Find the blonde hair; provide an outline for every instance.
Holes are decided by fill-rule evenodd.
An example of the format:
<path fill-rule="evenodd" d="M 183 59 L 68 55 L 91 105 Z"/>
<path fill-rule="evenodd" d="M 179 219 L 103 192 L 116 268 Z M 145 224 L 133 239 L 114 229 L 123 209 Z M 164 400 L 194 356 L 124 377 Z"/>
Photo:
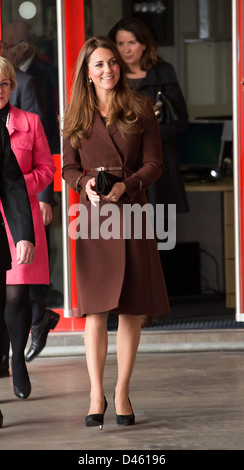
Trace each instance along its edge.
<path fill-rule="evenodd" d="M 15 70 L 11 63 L 6 59 L 4 57 L 0 57 L 0 75 L 4 76 L 4 78 L 9 79 L 11 83 L 11 90 L 12 90 L 16 89 L 17 85 L 16 76 Z"/>
<path fill-rule="evenodd" d="M 88 79 L 88 66 L 91 54 L 98 48 L 105 48 L 111 50 L 115 57 L 120 68 L 120 77 L 113 91 L 110 102 L 110 108 L 106 122 L 106 126 L 114 122 L 123 135 L 142 133 L 143 129 L 141 118 L 145 115 L 145 100 L 136 93 L 131 90 L 127 81 L 126 74 L 127 69 L 114 43 L 106 37 L 92 37 L 86 41 L 80 52 L 77 62 L 76 70 L 69 104 L 65 113 L 64 117 L 62 133 L 65 138 L 69 138 L 72 146 L 76 149 L 80 147 L 80 140 L 88 138 L 91 133 L 94 113 L 98 108 L 98 104 L 94 86 Z"/>

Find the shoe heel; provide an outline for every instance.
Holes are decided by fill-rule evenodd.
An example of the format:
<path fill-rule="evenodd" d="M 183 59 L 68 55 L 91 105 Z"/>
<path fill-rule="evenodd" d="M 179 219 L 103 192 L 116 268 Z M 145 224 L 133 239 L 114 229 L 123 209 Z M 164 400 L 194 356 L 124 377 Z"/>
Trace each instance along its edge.
<path fill-rule="evenodd" d="M 104 396 L 104 412 L 100 414 L 91 414 L 86 416 L 85 420 L 85 424 L 87 427 L 98 426 L 101 431 L 103 428 L 104 420 L 104 416 L 108 405 L 107 402 L 106 398 Z"/>
<path fill-rule="evenodd" d="M 53 317 L 50 324 L 50 329 L 53 329 L 51 330 L 55 329 L 55 328 L 57 325 L 59 321 L 60 317 L 60 315 L 55 312 L 53 313 Z"/>
<path fill-rule="evenodd" d="M 115 411 L 116 417 L 116 423 L 119 425 L 125 426 L 134 425 L 135 423 L 135 416 L 132 407 L 129 397 L 128 398 L 128 399 L 132 412 L 130 415 L 119 415 L 116 413 L 115 402 L 115 393 L 113 397 Z"/>

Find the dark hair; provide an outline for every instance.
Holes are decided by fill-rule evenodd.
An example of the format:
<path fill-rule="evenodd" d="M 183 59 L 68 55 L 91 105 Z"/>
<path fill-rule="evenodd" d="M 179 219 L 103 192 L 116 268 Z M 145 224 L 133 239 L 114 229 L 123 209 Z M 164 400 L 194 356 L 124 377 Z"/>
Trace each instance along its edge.
<path fill-rule="evenodd" d="M 111 30 L 109 31 L 108 36 L 115 44 L 118 30 L 124 30 L 133 33 L 137 41 L 142 44 L 146 46 L 146 48 L 142 55 L 141 62 L 141 66 L 143 70 L 149 70 L 153 65 L 162 60 L 157 56 L 156 47 L 156 42 L 154 37 L 150 29 L 146 26 L 144 22 L 138 18 L 134 17 L 125 17 L 115 24 Z"/>

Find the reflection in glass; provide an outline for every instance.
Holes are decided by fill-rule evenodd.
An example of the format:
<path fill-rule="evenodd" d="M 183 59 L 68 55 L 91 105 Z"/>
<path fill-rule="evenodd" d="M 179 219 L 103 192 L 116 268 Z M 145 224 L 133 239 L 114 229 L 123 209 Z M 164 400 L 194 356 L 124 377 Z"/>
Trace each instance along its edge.
<path fill-rule="evenodd" d="M 34 3 L 29 1 L 24 1 L 26 2 L 22 2 L 19 7 L 19 14 L 22 18 L 26 20 L 31 19 L 36 15 L 37 9 Z"/>
<path fill-rule="evenodd" d="M 17 25 L 8 37 L 3 37 L 3 41 L 6 47 L 3 53 L 10 61 L 9 51 L 12 55 L 14 61 L 14 52 L 20 61 L 20 69 L 25 73 L 31 75 L 38 84 L 43 97 L 43 113 L 47 115 L 42 120 L 48 139 L 50 148 L 53 154 L 60 154 L 60 140 L 57 116 L 59 111 L 58 94 L 57 39 L 56 6 L 56 0 L 34 0 L 30 2 L 24 2 L 20 0 L 2 0 L 2 23 L 3 33 L 13 21 Z M 41 286 L 38 294 L 49 308 L 63 308 L 63 276 L 62 241 L 61 192 L 53 192 L 53 188 L 49 188 L 48 202 L 52 205 L 53 220 L 50 226 L 46 231 L 49 251 L 50 286 Z M 22 37 L 21 23 L 30 26 L 28 34 Z M 31 112 L 23 100 L 18 102 L 18 107 Z M 26 50 L 32 51 L 26 58 Z M 15 44 L 10 50 L 7 46 Z M 38 289 L 34 289 L 37 296 Z M 20 59 L 23 52 L 23 60 Z"/>

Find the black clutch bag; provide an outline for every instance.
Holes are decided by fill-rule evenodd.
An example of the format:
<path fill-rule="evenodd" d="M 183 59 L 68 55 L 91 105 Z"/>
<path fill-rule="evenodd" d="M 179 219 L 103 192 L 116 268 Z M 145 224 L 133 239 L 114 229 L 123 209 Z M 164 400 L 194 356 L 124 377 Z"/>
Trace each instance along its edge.
<path fill-rule="evenodd" d="M 121 181 L 122 180 L 118 177 L 110 173 L 103 170 L 98 173 L 96 181 L 96 192 L 100 195 L 108 195 L 112 188 L 114 184 Z"/>
<path fill-rule="evenodd" d="M 172 104 L 168 98 L 163 92 L 159 91 L 157 95 L 155 106 L 155 114 L 157 117 L 159 124 L 168 124 L 176 121 L 180 118 L 179 117 Z"/>

